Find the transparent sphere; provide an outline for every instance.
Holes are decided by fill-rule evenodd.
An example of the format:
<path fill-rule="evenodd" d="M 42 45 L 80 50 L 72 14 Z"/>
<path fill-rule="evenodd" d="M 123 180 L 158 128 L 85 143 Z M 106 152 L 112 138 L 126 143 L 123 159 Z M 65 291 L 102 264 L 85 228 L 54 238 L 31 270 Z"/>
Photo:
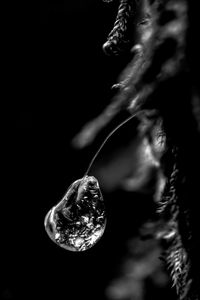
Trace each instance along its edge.
<path fill-rule="evenodd" d="M 104 232 L 106 224 L 105 205 L 99 186 L 97 179 L 92 176 L 86 176 L 77 180 L 71 184 L 62 200 L 47 213 L 44 224 L 47 233 L 54 242 L 61 247 L 71 251 L 83 251 L 92 247 L 100 239 Z"/>

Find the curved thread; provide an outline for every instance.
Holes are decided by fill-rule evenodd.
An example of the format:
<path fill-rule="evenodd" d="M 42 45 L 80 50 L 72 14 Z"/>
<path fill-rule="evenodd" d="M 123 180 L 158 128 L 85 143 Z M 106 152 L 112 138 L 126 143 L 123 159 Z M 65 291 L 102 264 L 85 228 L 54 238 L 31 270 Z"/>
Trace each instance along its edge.
<path fill-rule="evenodd" d="M 137 112 L 126 119 L 110 132 L 109 134 L 105 139 L 96 153 L 92 159 L 83 177 L 87 176 L 96 158 L 107 141 L 117 130 L 133 118 L 137 115 L 143 113 L 142 109 L 141 111 Z"/>

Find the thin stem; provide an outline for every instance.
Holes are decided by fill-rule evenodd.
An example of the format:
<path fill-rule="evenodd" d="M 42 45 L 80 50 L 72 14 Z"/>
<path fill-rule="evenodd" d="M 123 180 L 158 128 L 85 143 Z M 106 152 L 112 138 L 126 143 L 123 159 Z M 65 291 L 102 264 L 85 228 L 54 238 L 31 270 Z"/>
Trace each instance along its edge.
<path fill-rule="evenodd" d="M 85 171 L 84 177 L 87 176 L 95 160 L 103 147 L 109 138 L 120 128 L 125 124 L 135 117 L 137 115 L 140 113 L 144 112 L 142 111 L 138 112 L 137 112 L 126 119 L 110 132 L 109 134 L 103 142 L 98 150 L 92 159 L 88 167 L 86 173 Z"/>

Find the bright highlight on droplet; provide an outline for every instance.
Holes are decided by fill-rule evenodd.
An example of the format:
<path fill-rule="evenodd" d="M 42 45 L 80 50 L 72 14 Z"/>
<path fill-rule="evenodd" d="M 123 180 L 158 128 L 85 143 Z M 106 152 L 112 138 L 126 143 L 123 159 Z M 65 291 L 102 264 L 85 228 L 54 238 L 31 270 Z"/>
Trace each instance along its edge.
<path fill-rule="evenodd" d="M 71 251 L 83 251 L 88 249 L 95 245 L 99 239 L 100 239 L 104 232 L 106 224 L 106 218 L 104 201 L 100 189 L 97 179 L 92 176 L 84 176 L 84 177 L 75 181 L 68 189 L 62 200 L 47 213 L 44 223 L 46 231 L 49 236 L 55 243 L 61 247 Z"/>

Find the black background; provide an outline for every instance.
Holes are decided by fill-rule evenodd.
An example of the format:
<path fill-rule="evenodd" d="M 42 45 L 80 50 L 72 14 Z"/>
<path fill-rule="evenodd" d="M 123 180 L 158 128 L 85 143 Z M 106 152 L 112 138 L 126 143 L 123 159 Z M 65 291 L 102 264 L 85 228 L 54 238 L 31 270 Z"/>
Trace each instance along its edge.
<path fill-rule="evenodd" d="M 9 32 L 6 38 L 6 70 L 5 76 L 9 79 L 5 101 L 8 106 L 4 126 L 4 131 L 6 138 L 3 160 L 5 164 L 4 178 L 6 178 L 5 197 L 2 201 L 2 275 L 3 287 L 1 296 L 5 299 L 79 299 L 103 299 L 104 291 L 107 282 L 115 271 L 110 262 L 119 259 L 114 250 L 117 245 L 104 246 L 105 240 L 112 245 L 109 237 L 103 237 L 103 241 L 86 253 L 72 253 L 61 249 L 51 242 L 44 229 L 44 218 L 49 209 L 59 201 L 70 184 L 76 179 L 82 177 L 90 160 L 97 149 L 97 144 L 83 151 L 74 150 L 71 146 L 71 140 L 86 122 L 98 115 L 107 104 L 110 98 L 110 87 L 114 82 L 122 65 L 121 61 L 107 58 L 102 51 L 102 46 L 113 24 L 117 7 L 116 3 L 108 5 L 99 0 L 75 1 L 41 1 L 40 8 L 33 7 L 30 3 L 25 5 L 16 4 L 7 10 L 5 27 Z"/>
<path fill-rule="evenodd" d="M 7 74 L 11 80 L 7 91 L 8 115 L 5 122 L 6 142 L 6 151 L 3 161 L 6 165 L 4 178 L 8 179 L 8 185 L 4 186 L 6 190 L 6 196 L 3 201 L 2 218 L 2 242 L 3 288 L 2 295 L 4 299 L 85 299 L 105 299 L 104 292 L 105 288 L 117 271 L 116 266 L 125 250 L 123 242 L 128 236 L 127 226 L 129 215 L 125 217 L 127 223 L 123 226 L 122 220 L 118 220 L 119 214 L 113 214 L 101 242 L 87 252 L 79 253 L 68 252 L 58 247 L 50 241 L 44 229 L 44 218 L 48 210 L 60 200 L 69 185 L 75 180 L 82 177 L 88 164 L 99 144 L 97 143 L 81 151 L 76 150 L 71 147 L 71 140 L 86 122 L 98 115 L 109 102 L 112 95 L 110 88 L 115 82 L 118 74 L 125 64 L 125 58 L 109 58 L 103 54 L 102 45 L 106 40 L 107 35 L 112 27 L 117 8 L 117 3 L 106 4 L 99 0 L 74 1 L 42 1 L 39 8 L 35 10 L 30 5 L 14 9 L 9 19 L 11 28 L 9 37 Z M 131 236 L 134 231 L 134 224 L 141 221 L 133 218 L 133 228 L 129 228 Z M 126 213 L 120 204 L 115 206 L 117 210 Z M 121 200 L 119 193 L 115 199 Z M 114 206 L 107 209 L 113 212 Z"/>

